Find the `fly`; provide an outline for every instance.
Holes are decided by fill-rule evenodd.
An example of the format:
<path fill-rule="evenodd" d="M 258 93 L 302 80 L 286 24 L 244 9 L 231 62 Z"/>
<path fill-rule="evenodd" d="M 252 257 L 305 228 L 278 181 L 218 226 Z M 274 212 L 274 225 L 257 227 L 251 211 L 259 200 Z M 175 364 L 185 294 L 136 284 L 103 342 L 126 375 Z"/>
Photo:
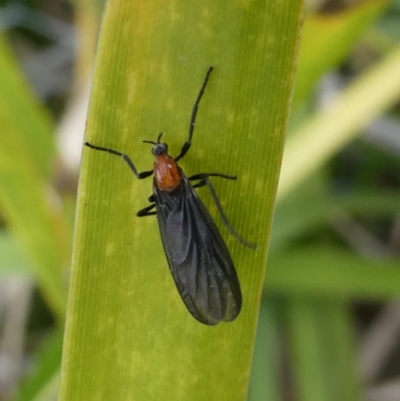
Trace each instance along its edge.
<path fill-rule="evenodd" d="M 138 217 L 157 215 L 160 234 L 170 270 L 181 298 L 192 316 L 202 323 L 208 325 L 214 325 L 222 321 L 226 322 L 233 321 L 238 315 L 242 306 L 242 294 L 237 274 L 229 251 L 213 219 L 194 189 L 207 186 L 223 222 L 230 232 L 240 243 L 251 248 L 256 248 L 240 237 L 228 222 L 209 177 L 217 177 L 234 181 L 238 177 L 217 173 L 202 173 L 187 177 L 177 163 L 190 150 L 198 107 L 213 69 L 210 65 L 193 107 L 190 120 L 187 140 L 182 147 L 178 156 L 174 158 L 168 154 L 168 144 L 160 142 L 163 132 L 158 135 L 157 141 L 142 141 L 153 145 L 152 153 L 155 157 L 153 170 L 138 172 L 134 164 L 128 155 L 112 149 L 93 145 L 85 141 L 87 147 L 120 156 L 139 180 L 154 175 L 153 184 L 153 193 L 149 198 L 150 205 L 137 212 Z"/>

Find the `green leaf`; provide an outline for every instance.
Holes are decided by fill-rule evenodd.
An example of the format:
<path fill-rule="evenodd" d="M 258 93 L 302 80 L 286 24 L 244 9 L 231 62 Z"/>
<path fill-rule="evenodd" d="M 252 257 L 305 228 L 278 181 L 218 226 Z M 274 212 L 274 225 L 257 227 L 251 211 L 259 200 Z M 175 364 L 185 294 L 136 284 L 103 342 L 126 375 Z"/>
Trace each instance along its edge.
<path fill-rule="evenodd" d="M 400 193 L 393 191 L 359 190 L 340 196 L 333 196 L 322 188 L 314 188 L 321 183 L 315 183 L 315 176 L 309 178 L 296 192 L 296 196 L 284 198 L 276 207 L 270 247 L 271 251 L 290 245 L 292 241 L 298 240 L 311 232 L 324 227 L 330 226 L 332 221 L 339 215 L 346 213 L 356 216 L 381 217 L 386 217 L 397 213 L 400 202 Z"/>
<path fill-rule="evenodd" d="M 0 204 L 11 233 L 29 261 L 43 293 L 50 306 L 61 320 L 64 316 L 66 305 L 66 288 L 61 269 L 67 267 L 70 255 L 70 234 L 64 219 L 62 205 L 49 181 L 49 170 L 54 152 L 50 140 L 51 126 L 47 117 L 21 77 L 5 43 L 0 38 L 0 121 L 3 133 L 0 137 Z"/>
<path fill-rule="evenodd" d="M 30 267 L 28 262 L 21 253 L 14 241 L 6 232 L 0 230 L 0 277 L 18 274 L 29 275 L 31 274 Z"/>
<path fill-rule="evenodd" d="M 317 169 L 341 148 L 346 145 L 360 133 L 363 127 L 370 122 L 377 116 L 396 102 L 400 93 L 400 76 L 398 72 L 400 68 L 400 49 L 398 45 L 390 54 L 368 71 L 360 76 L 339 95 L 334 100 L 328 107 L 312 116 L 289 137 L 286 145 L 278 194 L 278 199 L 282 198 L 303 181 L 306 177 Z"/>
<path fill-rule="evenodd" d="M 159 236 L 156 218 L 138 219 L 134 214 L 145 205 L 151 190 L 150 180 L 137 181 L 122 160 L 112 155 L 85 148 L 83 154 L 75 234 L 75 243 L 62 371 L 60 400 L 121 400 L 127 398 L 141 400 L 241 400 L 245 398 L 266 257 L 266 253 L 293 79 L 302 9 L 300 1 L 284 2 L 178 1 L 168 6 L 160 1 L 142 3 L 123 0 L 108 2 L 100 35 L 86 137 L 92 144 L 110 147 L 129 154 L 139 171 L 148 170 L 152 162 L 149 145 L 140 143 L 144 139 L 155 140 L 160 131 L 165 132 L 171 155 L 177 155 L 186 137 L 191 109 L 208 66 L 213 64 L 215 68 L 201 104 L 191 150 L 179 164 L 188 175 L 213 171 L 238 175 L 238 181 L 212 180 L 225 211 L 235 229 L 248 240 L 259 243 L 256 251 L 244 247 L 232 238 L 222 224 L 205 188 L 198 190 L 225 237 L 240 277 L 244 298 L 244 306 L 238 320 L 213 327 L 204 326 L 192 318 L 182 303 L 169 272 Z"/>
<path fill-rule="evenodd" d="M 295 379 L 297 384 L 298 400 L 303 401 L 334 401 L 338 400 L 349 401 L 361 400 L 361 393 L 356 379 L 355 352 L 352 336 L 353 328 L 347 305 L 341 302 L 321 300 L 317 303 L 312 300 L 304 298 L 292 298 L 287 303 L 288 328 Z"/>
<path fill-rule="evenodd" d="M 63 332 L 60 330 L 55 330 L 45 341 L 40 350 L 34 357 L 35 363 L 33 371 L 22 385 L 17 396 L 13 401 L 27 401 L 53 399 L 57 394 L 58 386 L 54 384 L 54 380 L 58 385 L 60 363 L 61 359 L 61 351 L 63 339 Z M 44 395 L 50 393 L 52 398 L 46 396 Z"/>
<path fill-rule="evenodd" d="M 277 312 L 275 303 L 268 299 L 263 299 L 260 310 L 255 345 L 255 352 L 253 357 L 249 387 L 249 391 L 247 401 L 256 401 L 264 399 L 269 400 L 279 400 L 280 388 L 280 377 L 281 369 L 278 350 L 280 345 L 280 336 L 278 324 Z"/>
<path fill-rule="evenodd" d="M 346 57 L 351 49 L 364 31 L 381 13 L 388 5 L 390 1 L 384 0 L 375 0 L 361 3 L 344 9 L 340 12 L 323 14 L 313 14 L 308 16 L 305 20 L 299 57 L 299 63 L 294 94 L 293 103 L 294 108 L 303 102 L 309 97 L 317 82 L 324 73 L 336 66 Z"/>
<path fill-rule="evenodd" d="M 18 133 L 22 140 L 26 145 L 37 168 L 44 175 L 49 177 L 52 170 L 52 163 L 55 152 L 53 140 L 53 127 L 49 116 L 44 108 L 40 104 L 23 78 L 18 65 L 6 42 L 2 36 L 0 36 L 0 115 L 1 121 L 9 122 Z M 4 136 L 12 136 L 12 132 L 4 129 L 8 126 L 3 126 Z"/>
<path fill-rule="evenodd" d="M 400 273 L 397 260 L 370 260 L 343 250 L 333 247 L 317 245 L 279 254 L 271 253 L 268 263 L 268 272 L 266 278 L 265 289 L 282 295 L 293 296 L 306 295 L 310 297 L 327 298 L 350 298 L 355 299 L 365 297 L 371 299 L 388 299 L 400 296 Z"/>

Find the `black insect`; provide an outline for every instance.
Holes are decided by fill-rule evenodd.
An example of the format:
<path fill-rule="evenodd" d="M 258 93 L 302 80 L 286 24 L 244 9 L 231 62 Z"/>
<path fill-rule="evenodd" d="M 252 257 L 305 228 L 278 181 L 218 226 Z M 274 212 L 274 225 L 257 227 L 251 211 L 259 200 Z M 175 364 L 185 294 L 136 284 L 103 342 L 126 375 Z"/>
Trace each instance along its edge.
<path fill-rule="evenodd" d="M 208 187 L 223 222 L 234 237 L 244 245 L 254 248 L 255 246 L 244 241 L 229 224 L 209 178 L 214 176 L 236 181 L 236 176 L 214 173 L 200 173 L 187 178 L 177 163 L 190 149 L 198 107 L 213 68 L 210 65 L 192 110 L 189 127 L 188 138 L 177 157 L 173 158 L 168 155 L 168 144 L 160 142 L 162 132 L 155 141 L 142 141 L 154 145 L 151 152 L 155 157 L 153 170 L 139 173 L 129 156 L 112 149 L 85 143 L 88 147 L 122 157 L 137 178 L 142 179 L 154 174 L 153 193 L 149 198 L 150 205 L 136 213 L 140 217 L 157 215 L 162 242 L 171 272 L 180 295 L 190 313 L 199 321 L 207 325 L 214 325 L 222 321 L 228 322 L 234 320 L 239 314 L 242 304 L 241 289 L 230 253 L 215 223 L 194 189 L 204 186 Z M 197 181 L 193 186 L 189 181 Z"/>

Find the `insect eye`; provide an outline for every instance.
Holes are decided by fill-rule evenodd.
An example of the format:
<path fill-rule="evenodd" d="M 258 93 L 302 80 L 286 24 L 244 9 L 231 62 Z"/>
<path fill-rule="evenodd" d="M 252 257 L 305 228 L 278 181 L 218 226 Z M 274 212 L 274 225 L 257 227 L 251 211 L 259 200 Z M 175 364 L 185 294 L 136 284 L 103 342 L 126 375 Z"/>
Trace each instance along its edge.
<path fill-rule="evenodd" d="M 163 154 L 167 154 L 168 150 L 168 145 L 165 143 L 159 143 L 155 145 L 152 150 L 152 154 L 155 156 L 161 155 Z"/>

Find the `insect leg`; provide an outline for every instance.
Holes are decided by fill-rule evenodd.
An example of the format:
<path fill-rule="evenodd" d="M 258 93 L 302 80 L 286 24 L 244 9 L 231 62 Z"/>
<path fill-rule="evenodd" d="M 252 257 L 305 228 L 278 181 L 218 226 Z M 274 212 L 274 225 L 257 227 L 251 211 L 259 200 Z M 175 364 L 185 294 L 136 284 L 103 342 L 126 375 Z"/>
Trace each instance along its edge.
<path fill-rule="evenodd" d="M 238 176 L 234 176 L 217 173 L 199 173 L 201 174 L 196 174 L 187 178 L 191 181 L 196 180 L 201 180 L 210 177 L 218 177 L 231 180 L 236 180 Z"/>
<path fill-rule="evenodd" d="M 220 215 L 222 221 L 229 231 L 239 242 L 245 246 L 254 249 L 256 249 L 258 245 L 250 243 L 243 239 L 233 228 L 230 224 L 224 212 L 223 211 L 222 207 L 213 187 L 209 179 L 208 178 L 204 178 L 203 180 L 194 186 L 192 187 L 197 187 L 207 185 L 210 191 L 213 200 L 217 208 L 218 212 Z"/>
<path fill-rule="evenodd" d="M 195 188 L 199 188 L 204 186 L 208 184 L 207 183 L 205 179 L 203 179 L 197 183 L 191 187 Z"/>
<path fill-rule="evenodd" d="M 138 211 L 137 214 L 138 217 L 144 217 L 154 215 L 157 213 L 153 211 L 151 211 L 155 206 L 155 204 L 153 204 L 151 205 L 146 207 Z"/>
<path fill-rule="evenodd" d="M 93 145 L 88 142 L 85 142 L 85 146 L 97 150 L 107 152 L 114 155 L 119 156 L 125 161 L 133 173 L 138 179 L 142 179 L 147 177 L 153 174 L 153 170 L 150 171 L 138 172 L 135 166 L 131 160 L 128 155 L 125 154 L 110 148 L 102 147 Z"/>
<path fill-rule="evenodd" d="M 175 156 L 175 161 L 179 161 L 186 154 L 190 147 L 193 134 L 198 107 L 208 81 L 210 75 L 213 69 L 213 66 L 210 66 L 207 72 L 201 88 L 199 92 L 193 107 L 190 120 L 188 134 L 188 138 L 182 147 L 180 154 L 176 158 Z"/>

